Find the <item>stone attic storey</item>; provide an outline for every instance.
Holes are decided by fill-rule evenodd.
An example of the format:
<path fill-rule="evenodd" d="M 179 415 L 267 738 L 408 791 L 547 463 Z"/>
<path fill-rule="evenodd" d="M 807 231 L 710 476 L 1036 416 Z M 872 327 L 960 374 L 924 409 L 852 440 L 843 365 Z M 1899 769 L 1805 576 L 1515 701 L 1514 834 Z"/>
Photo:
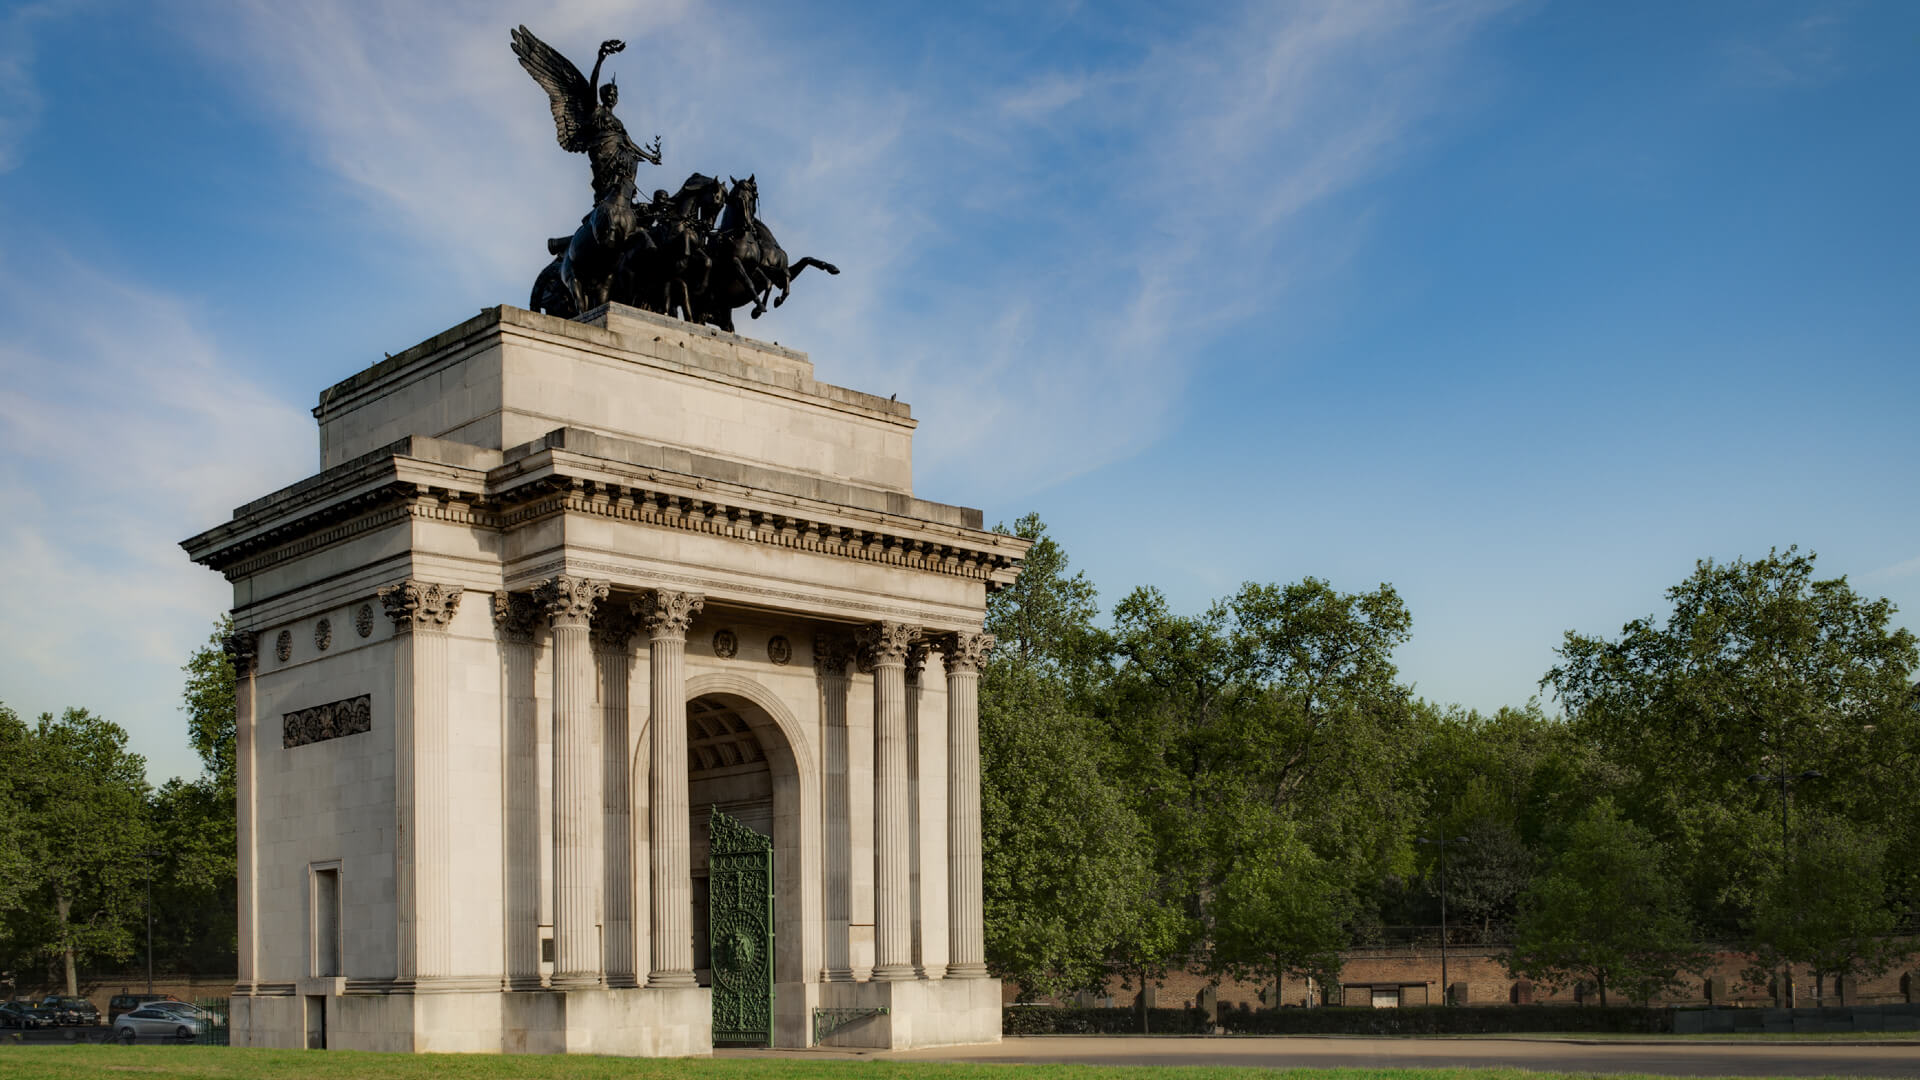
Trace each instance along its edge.
<path fill-rule="evenodd" d="M 236 509 L 230 521 L 183 543 L 192 558 L 233 582 L 239 722 L 239 968 L 231 1031 L 236 1045 L 389 1050 L 687 1055 L 728 1044 L 912 1047 L 998 1040 L 1001 989 L 983 967 L 977 699 L 985 598 L 1017 575 L 1028 542 L 982 529 L 981 511 L 920 500 L 913 495 L 909 406 L 818 382 L 805 354 L 614 305 L 570 321 L 507 307 L 493 309 L 323 391 L 318 408 L 322 472 Z"/>

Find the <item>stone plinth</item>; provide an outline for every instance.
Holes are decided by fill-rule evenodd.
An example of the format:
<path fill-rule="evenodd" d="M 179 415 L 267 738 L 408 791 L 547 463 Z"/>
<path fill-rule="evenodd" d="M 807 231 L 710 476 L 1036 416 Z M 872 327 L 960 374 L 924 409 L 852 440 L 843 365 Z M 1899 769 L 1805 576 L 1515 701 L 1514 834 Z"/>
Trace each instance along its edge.
<path fill-rule="evenodd" d="M 911 488 L 911 413 L 905 404 L 819 383 L 805 354 L 617 307 L 578 323 L 499 307 L 326 390 L 319 406 L 323 472 L 246 505 L 184 546 L 233 583 L 239 718 L 241 978 L 234 1000 L 235 1043 L 421 1051 L 700 1054 L 710 1049 L 712 965 L 758 955 L 776 987 L 769 1042 L 809 1046 L 814 1008 L 886 1006 L 886 1018 L 843 1031 L 842 1045 L 937 1045 L 998 1039 L 1000 984 L 983 976 L 979 903 L 977 671 L 992 640 L 979 632 L 988 593 L 1014 580 L 1029 543 L 983 529 L 980 511 L 916 499 Z M 714 808 L 771 838 L 772 939 L 712 955 L 705 828 Z"/>

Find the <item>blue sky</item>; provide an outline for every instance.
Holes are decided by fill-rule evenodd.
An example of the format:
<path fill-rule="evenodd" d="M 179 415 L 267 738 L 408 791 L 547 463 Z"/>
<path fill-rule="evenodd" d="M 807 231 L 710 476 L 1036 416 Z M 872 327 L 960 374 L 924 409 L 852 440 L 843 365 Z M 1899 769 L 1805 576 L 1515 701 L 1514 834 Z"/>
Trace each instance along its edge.
<path fill-rule="evenodd" d="M 1920 360 L 1920 6 L 1906 4 L 1440 2 L 892 5 L 133 3 L 49 0 L 0 8 L 0 692 L 22 713 L 85 704 L 125 724 L 156 778 L 195 771 L 178 711 L 179 666 L 229 599 L 224 580 L 187 563 L 176 542 L 318 466 L 310 408 L 321 387 L 495 303 L 524 303 L 544 246 L 584 209 L 586 162 L 555 147 L 543 97 L 507 52 L 507 29 L 520 21 L 576 59 L 612 35 L 631 46 L 612 60 L 629 129 L 666 142 L 657 187 L 696 171 L 759 176 L 763 212 L 790 252 L 835 261 L 845 274 L 799 281 L 793 302 L 745 330 L 811 352 L 820 378 L 914 403 L 918 494 L 985 508 L 989 522 L 1037 509 L 1109 602 L 1145 583 L 1192 610 L 1248 581 L 1323 576 L 1345 590 L 1393 582 L 1416 619 L 1401 670 L 1425 697 L 1486 709 L 1527 699 L 1566 629 L 1614 633 L 1705 557 L 1731 559 L 1797 543 L 1862 590 L 1920 612 L 1920 503 L 1912 498 Z"/>

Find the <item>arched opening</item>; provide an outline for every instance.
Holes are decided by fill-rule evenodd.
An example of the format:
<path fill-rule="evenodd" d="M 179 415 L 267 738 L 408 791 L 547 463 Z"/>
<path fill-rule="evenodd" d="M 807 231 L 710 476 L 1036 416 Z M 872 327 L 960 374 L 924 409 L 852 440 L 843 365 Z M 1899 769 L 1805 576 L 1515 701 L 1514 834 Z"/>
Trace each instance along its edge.
<path fill-rule="evenodd" d="M 774 800 L 775 787 L 772 764 L 760 733 L 772 725 L 755 723 L 749 717 L 761 710 L 744 699 L 725 695 L 704 695 L 687 702 L 689 774 L 690 841 L 693 911 L 694 963 L 696 976 L 702 986 L 711 986 L 709 838 L 712 812 L 717 808 L 755 832 L 774 839 L 777 830 Z M 776 849 L 776 875 L 780 861 Z"/>

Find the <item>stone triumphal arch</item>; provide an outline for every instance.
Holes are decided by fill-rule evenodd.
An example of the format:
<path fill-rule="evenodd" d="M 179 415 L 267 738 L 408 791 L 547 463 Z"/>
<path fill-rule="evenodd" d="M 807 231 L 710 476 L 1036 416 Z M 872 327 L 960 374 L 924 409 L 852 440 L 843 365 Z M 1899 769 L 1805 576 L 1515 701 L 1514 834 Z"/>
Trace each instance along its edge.
<path fill-rule="evenodd" d="M 906 1047 L 998 1039 L 1000 990 L 983 965 L 976 678 L 991 642 L 980 630 L 987 594 L 1017 575 L 1027 542 L 984 529 L 979 511 L 916 499 L 911 484 L 912 417 L 905 404 L 817 382 L 806 355 L 614 305 L 575 322 L 499 307 L 365 370 L 320 395 L 321 472 L 237 509 L 230 521 L 185 542 L 189 553 L 233 582 L 238 715 L 240 973 L 232 1013 L 236 1044 L 374 1049 L 689 1054 L 725 1041 Z"/>

